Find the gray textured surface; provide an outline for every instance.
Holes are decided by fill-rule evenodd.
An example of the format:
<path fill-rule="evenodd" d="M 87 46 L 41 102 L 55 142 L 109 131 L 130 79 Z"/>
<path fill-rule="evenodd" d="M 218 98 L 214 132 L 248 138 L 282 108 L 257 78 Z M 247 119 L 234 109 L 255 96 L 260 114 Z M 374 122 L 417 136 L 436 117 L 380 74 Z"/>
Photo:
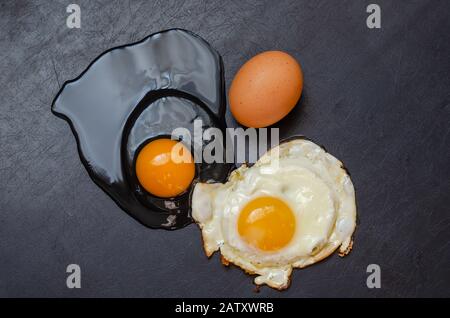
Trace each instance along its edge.
<path fill-rule="evenodd" d="M 212 1 L 77 1 L 82 11 L 82 28 L 70 30 L 65 25 L 67 1 L 1 1 L 0 6 L 0 247 L 0 296 L 200 296 L 299 297 L 308 296 L 450 296 L 450 74 L 449 1 L 376 1 L 382 8 L 382 30 L 369 30 L 365 25 L 367 1 L 219 1 Z M 252 55 L 267 49 L 287 50 L 301 61 L 305 76 L 304 96 L 299 106 L 280 124 L 282 137 L 301 132 L 324 146 L 349 167 L 356 188 L 360 222 L 353 252 L 343 260 L 336 256 L 307 269 L 295 271 L 290 289 L 282 293 L 266 288 L 255 295 L 251 279 L 239 269 L 221 267 L 218 255 L 207 261 L 202 250 L 199 230 L 193 225 L 175 232 L 147 229 L 128 216 L 90 180 L 77 155 L 75 140 L 67 124 L 50 113 L 50 104 L 62 83 L 77 76 L 95 57 L 108 48 L 138 40 L 153 32 L 174 27 L 190 29 L 208 40 L 224 57 L 227 86 L 239 66 Z M 65 267 L 72 262 L 82 267 L 82 290 L 70 290 L 65 287 Z M 370 291 L 366 286 L 366 265 L 378 263 L 382 270 L 382 289 Z M 228 113 L 227 124 L 236 125 Z"/>

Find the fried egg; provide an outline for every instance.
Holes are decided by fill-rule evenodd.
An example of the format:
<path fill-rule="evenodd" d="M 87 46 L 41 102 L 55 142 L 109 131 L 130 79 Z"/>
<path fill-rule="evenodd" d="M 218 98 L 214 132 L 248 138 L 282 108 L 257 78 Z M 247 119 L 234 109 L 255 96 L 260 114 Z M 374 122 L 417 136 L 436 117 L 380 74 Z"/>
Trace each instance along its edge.
<path fill-rule="evenodd" d="M 201 229 L 205 251 L 208 257 L 220 250 L 224 264 L 233 263 L 251 274 L 257 275 L 254 281 L 258 286 L 264 284 L 280 290 L 289 287 L 292 268 L 302 268 L 320 261 L 339 249 L 339 255 L 344 256 L 352 249 L 352 237 L 356 223 L 356 209 L 354 188 L 351 180 L 342 163 L 319 146 L 310 141 L 299 138 L 279 144 L 264 155 L 251 167 L 244 165 L 233 171 L 225 184 L 217 183 L 199 183 L 195 186 L 192 196 L 192 216 Z"/>

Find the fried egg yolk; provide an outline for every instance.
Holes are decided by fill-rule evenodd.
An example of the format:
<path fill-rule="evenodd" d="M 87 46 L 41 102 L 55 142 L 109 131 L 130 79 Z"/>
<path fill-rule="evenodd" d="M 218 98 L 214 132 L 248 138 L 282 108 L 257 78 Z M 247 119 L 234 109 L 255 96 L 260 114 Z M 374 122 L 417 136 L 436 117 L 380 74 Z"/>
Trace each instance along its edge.
<path fill-rule="evenodd" d="M 263 251 L 270 252 L 280 250 L 290 242 L 294 235 L 296 227 L 296 222 L 294 214 L 290 207 L 285 202 L 275 197 L 266 196 L 256 198 L 247 203 L 241 211 L 238 220 L 238 231 L 243 240 L 248 244 Z"/>
<path fill-rule="evenodd" d="M 165 198 L 174 197 L 184 192 L 191 184 L 195 174 L 195 165 L 190 151 L 180 142 L 174 140 L 162 138 L 150 142 L 142 148 L 137 157 L 135 169 L 139 182 L 145 190 L 154 195 Z"/>

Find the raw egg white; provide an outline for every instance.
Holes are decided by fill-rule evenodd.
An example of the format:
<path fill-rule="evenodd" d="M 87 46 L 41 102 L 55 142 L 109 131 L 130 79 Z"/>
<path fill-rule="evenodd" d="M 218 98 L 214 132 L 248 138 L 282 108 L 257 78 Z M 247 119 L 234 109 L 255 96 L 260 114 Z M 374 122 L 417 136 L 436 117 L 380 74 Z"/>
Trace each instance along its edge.
<path fill-rule="evenodd" d="M 205 251 L 208 256 L 220 249 L 224 263 L 232 262 L 249 273 L 259 275 L 254 279 L 257 285 L 265 284 L 277 289 L 286 289 L 289 285 L 292 268 L 301 268 L 315 263 L 330 255 L 338 248 L 341 256 L 346 255 L 351 249 L 356 220 L 355 195 L 353 185 L 341 162 L 313 142 L 301 139 L 284 142 L 261 157 L 253 167 L 242 166 L 231 174 L 227 184 L 212 184 L 200 183 L 195 186 L 192 199 L 192 216 L 201 228 Z"/>

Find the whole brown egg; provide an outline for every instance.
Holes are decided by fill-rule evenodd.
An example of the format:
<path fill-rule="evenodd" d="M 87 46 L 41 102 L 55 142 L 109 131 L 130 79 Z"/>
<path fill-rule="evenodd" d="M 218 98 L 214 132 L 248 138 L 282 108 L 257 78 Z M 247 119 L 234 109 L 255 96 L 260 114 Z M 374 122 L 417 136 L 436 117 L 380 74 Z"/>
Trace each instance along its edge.
<path fill-rule="evenodd" d="M 303 85 L 303 74 L 299 63 L 290 55 L 281 51 L 266 51 L 255 56 L 245 63 L 238 71 L 233 80 L 228 94 L 230 107 L 231 112 L 237 121 L 244 126 L 257 128 L 269 126 L 277 122 L 283 118 L 294 108 L 301 96 Z"/>

